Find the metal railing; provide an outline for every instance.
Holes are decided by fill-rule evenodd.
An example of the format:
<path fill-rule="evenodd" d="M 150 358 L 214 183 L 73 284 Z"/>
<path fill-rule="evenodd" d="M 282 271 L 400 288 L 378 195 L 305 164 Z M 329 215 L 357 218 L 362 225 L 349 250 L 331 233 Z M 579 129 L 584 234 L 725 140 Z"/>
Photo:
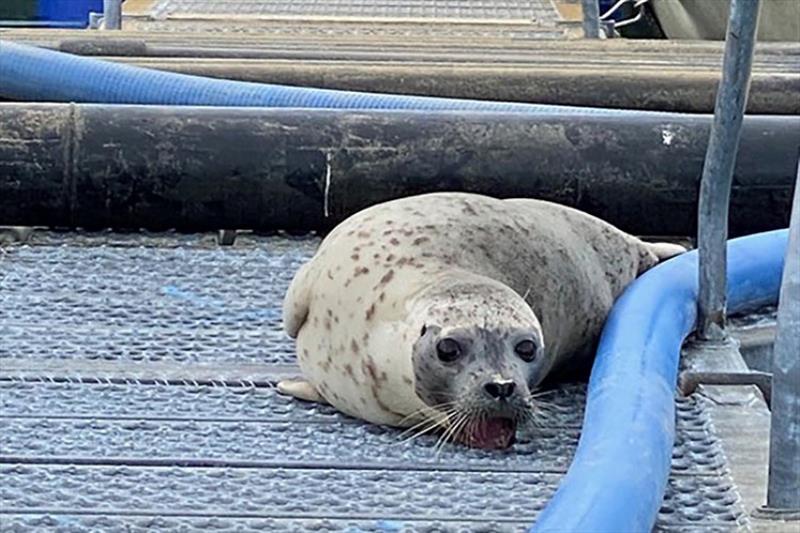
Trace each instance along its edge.
<path fill-rule="evenodd" d="M 103 10 L 104 28 L 108 30 L 117 30 L 121 29 L 122 21 L 122 0 L 103 0 Z"/>
<path fill-rule="evenodd" d="M 585 38 L 600 38 L 601 34 L 601 23 L 598 0 L 582 0 L 583 23 L 582 24 Z"/>
<path fill-rule="evenodd" d="M 728 221 L 729 200 L 743 117 L 749 90 L 751 68 L 755 42 L 760 0 L 732 0 L 726 39 L 721 79 L 716 98 L 714 117 L 702 174 L 698 210 L 699 284 L 699 302 L 698 338 L 706 340 L 721 340 L 725 338 L 726 289 Z"/>
<path fill-rule="evenodd" d="M 773 351 L 769 475 L 767 499 L 767 508 L 777 510 L 800 510 L 800 161 L 798 167 L 792 210 L 788 245 L 785 258 L 777 321 L 777 333 Z"/>

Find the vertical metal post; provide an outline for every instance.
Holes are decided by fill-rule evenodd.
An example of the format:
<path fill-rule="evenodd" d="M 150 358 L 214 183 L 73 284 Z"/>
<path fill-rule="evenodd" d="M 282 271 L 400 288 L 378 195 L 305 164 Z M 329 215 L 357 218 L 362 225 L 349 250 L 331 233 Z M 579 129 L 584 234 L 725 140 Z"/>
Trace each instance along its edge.
<path fill-rule="evenodd" d="M 749 90 L 751 69 L 758 18 L 760 0 L 731 0 L 721 79 L 717 93 L 713 121 L 701 179 L 698 216 L 699 272 L 699 338 L 707 340 L 725 340 L 726 286 L 726 272 L 727 268 L 726 245 L 728 234 L 728 213 L 731 185 L 745 107 Z"/>
<path fill-rule="evenodd" d="M 583 23 L 582 25 L 585 38 L 600 38 L 601 27 L 599 4 L 599 0 L 582 0 Z"/>
<path fill-rule="evenodd" d="M 121 29 L 122 21 L 122 0 L 103 0 L 103 8 L 104 28 L 108 30 L 117 30 Z"/>
<path fill-rule="evenodd" d="M 781 510 L 800 510 L 800 165 L 799 161 L 791 216 L 789 240 L 784 266 L 778 311 L 777 335 L 773 349 L 769 478 L 767 500 L 767 508 Z"/>

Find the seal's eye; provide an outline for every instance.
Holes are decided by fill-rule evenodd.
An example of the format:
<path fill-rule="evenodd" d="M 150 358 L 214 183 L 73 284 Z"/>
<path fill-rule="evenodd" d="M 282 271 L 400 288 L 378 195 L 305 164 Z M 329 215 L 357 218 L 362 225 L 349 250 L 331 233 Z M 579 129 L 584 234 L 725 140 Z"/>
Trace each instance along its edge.
<path fill-rule="evenodd" d="M 451 338 L 443 338 L 436 344 L 437 354 L 439 359 L 444 362 L 452 362 L 458 359 L 461 354 L 461 348 L 457 341 Z"/>
<path fill-rule="evenodd" d="M 515 351 L 518 356 L 522 359 L 527 362 L 531 362 L 534 358 L 536 354 L 536 346 L 534 342 L 530 340 L 524 340 L 515 345 Z"/>
<path fill-rule="evenodd" d="M 426 334 L 427 330 L 427 326 L 425 325 L 423 325 L 421 329 L 420 336 L 424 336 Z"/>

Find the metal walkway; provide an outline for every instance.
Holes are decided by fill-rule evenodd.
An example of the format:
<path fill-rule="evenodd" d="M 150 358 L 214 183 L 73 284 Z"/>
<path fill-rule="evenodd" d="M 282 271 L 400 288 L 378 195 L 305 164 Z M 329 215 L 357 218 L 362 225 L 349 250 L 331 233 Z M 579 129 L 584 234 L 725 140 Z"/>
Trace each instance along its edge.
<path fill-rule="evenodd" d="M 582 16 L 580 5 L 572 0 L 383 0 L 379 2 L 368 0 L 298 0 L 290 2 L 283 0 L 237 0 L 222 2 L 214 0 L 128 0 L 123 6 L 124 28 L 150 31 L 222 33 L 272 35 L 306 35 L 370 38 L 378 36 L 432 37 L 457 39 L 499 36 L 523 39 L 561 39 L 582 36 L 580 27 Z"/>
<path fill-rule="evenodd" d="M 0 522 L 1 531 L 267 530 L 272 531 L 520 531 L 537 517 L 568 466 L 580 432 L 584 395 L 581 384 L 566 385 L 552 396 L 556 407 L 549 426 L 530 431 L 508 452 L 489 452 L 448 446 L 437 456 L 433 435 L 402 444 L 399 430 L 367 425 L 326 408 L 284 398 L 272 388 L 276 380 L 294 372 L 292 347 L 280 327 L 280 301 L 295 269 L 312 253 L 317 241 L 313 238 L 239 236 L 234 246 L 218 247 L 213 236 L 90 234 L 36 232 L 29 243 L 0 247 Z M 747 527 L 746 514 L 728 474 L 726 462 L 702 398 L 678 400 L 678 431 L 669 486 L 657 525 L 657 531 L 732 531 Z"/>

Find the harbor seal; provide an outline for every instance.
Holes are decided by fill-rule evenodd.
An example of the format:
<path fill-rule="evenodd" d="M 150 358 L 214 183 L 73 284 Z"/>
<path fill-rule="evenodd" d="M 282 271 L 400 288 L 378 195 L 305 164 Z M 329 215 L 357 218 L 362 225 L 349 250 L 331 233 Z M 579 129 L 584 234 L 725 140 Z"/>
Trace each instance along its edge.
<path fill-rule="evenodd" d="M 664 243 L 648 244 L 584 212 L 549 202 L 529 199 L 498 199 L 467 193 L 435 193 L 403 198 L 372 206 L 343 221 L 327 235 L 310 261 L 298 270 L 287 292 L 283 309 L 284 329 L 295 340 L 298 360 L 304 379 L 280 382 L 278 390 L 301 399 L 328 403 L 344 413 L 376 424 L 443 431 L 445 437 L 478 448 L 503 448 L 512 445 L 519 424 L 536 416 L 533 391 L 553 370 L 588 362 L 606 317 L 619 293 L 638 275 L 665 258 L 684 251 L 681 246 Z"/>

